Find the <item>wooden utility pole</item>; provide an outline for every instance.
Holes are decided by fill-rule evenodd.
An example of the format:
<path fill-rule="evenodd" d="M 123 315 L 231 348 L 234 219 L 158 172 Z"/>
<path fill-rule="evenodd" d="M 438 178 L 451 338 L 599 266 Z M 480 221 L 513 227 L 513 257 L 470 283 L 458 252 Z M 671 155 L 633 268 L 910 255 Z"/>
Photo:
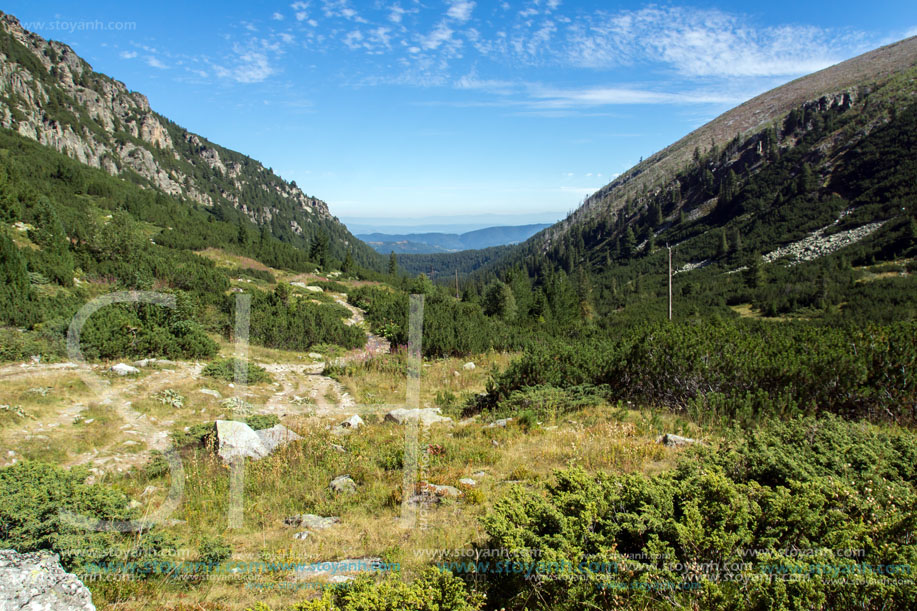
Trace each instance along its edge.
<path fill-rule="evenodd" d="M 666 246 L 668 253 L 668 320 L 671 321 L 672 319 L 672 302 L 673 298 L 672 287 L 672 250 L 670 246 L 666 242 Z"/>

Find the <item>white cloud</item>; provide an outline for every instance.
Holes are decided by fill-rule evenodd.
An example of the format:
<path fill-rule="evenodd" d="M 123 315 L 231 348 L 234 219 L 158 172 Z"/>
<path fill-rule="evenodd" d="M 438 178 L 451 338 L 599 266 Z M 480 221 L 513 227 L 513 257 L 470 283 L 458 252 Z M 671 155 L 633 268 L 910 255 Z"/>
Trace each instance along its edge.
<path fill-rule="evenodd" d="M 445 22 L 440 22 L 434 30 L 430 34 L 420 37 L 420 45 L 423 49 L 430 50 L 434 50 L 438 48 L 444 43 L 450 41 L 454 32 Z"/>
<path fill-rule="evenodd" d="M 134 51 L 123 51 L 119 54 L 122 59 L 132 59 L 137 57 L 138 53 Z"/>
<path fill-rule="evenodd" d="M 301 22 L 307 20 L 309 16 L 308 11 L 309 7 L 309 3 L 300 1 L 297 1 L 290 5 L 294 12 L 294 16 L 296 20 Z"/>
<path fill-rule="evenodd" d="M 278 12 L 274 12 L 272 16 L 272 20 L 280 21 L 284 20 L 284 15 Z"/>
<path fill-rule="evenodd" d="M 550 88 L 533 84 L 529 89 L 531 98 L 530 106 L 540 109 L 563 109 L 631 104 L 732 104 L 742 101 L 743 97 L 720 92 L 687 91 L 683 92 L 662 92 L 643 89 L 623 87 L 603 87 L 576 89 L 566 89 Z"/>
<path fill-rule="evenodd" d="M 233 54 L 230 65 L 213 65 L 214 72 L 218 77 L 232 80 L 241 83 L 256 83 L 261 82 L 279 71 L 272 62 L 272 57 L 282 53 L 281 44 L 264 39 L 253 39 L 244 45 L 237 43 L 233 46 Z"/>
<path fill-rule="evenodd" d="M 167 65 L 162 62 L 154 56 L 147 56 L 144 61 L 151 67 L 159 69 L 166 69 Z"/>
<path fill-rule="evenodd" d="M 402 22 L 404 14 L 408 12 L 397 4 L 396 4 L 389 8 L 389 14 L 388 19 L 393 23 L 399 24 Z"/>
<path fill-rule="evenodd" d="M 359 30 L 354 30 L 345 35 L 343 39 L 344 44 L 349 48 L 353 50 L 362 47 L 363 35 Z"/>
<path fill-rule="evenodd" d="M 716 10 L 700 10 L 677 7 L 662 8 L 650 7 L 635 11 L 622 11 L 614 14 L 598 13 L 570 24 L 565 60 L 580 67 L 604 68 L 641 62 L 661 62 L 687 77 L 785 76 L 808 73 L 828 66 L 844 58 L 847 50 L 863 45 L 856 35 L 837 34 L 814 26 L 784 26 L 757 28 L 747 23 L 743 17 Z"/>
<path fill-rule="evenodd" d="M 460 22 L 464 22 L 469 20 L 475 6 L 475 2 L 468 0 L 452 0 L 450 7 L 447 11 L 447 16 Z"/>

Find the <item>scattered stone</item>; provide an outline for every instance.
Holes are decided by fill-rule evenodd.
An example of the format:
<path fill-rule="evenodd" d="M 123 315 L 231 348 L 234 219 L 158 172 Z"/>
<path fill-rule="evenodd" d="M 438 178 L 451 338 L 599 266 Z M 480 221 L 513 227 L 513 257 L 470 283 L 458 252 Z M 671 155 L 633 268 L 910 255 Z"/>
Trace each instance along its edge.
<path fill-rule="evenodd" d="M 408 498 L 408 504 L 430 506 L 440 504 L 442 500 L 447 498 L 452 499 L 458 498 L 463 495 L 458 489 L 452 486 L 442 486 L 425 482 L 421 482 L 417 487 L 417 492 Z"/>
<path fill-rule="evenodd" d="M 337 444 L 330 444 L 330 447 L 334 450 L 338 452 L 344 453 L 348 452 L 344 446 Z"/>
<path fill-rule="evenodd" d="M 489 475 L 487 472 L 482 470 L 483 471 L 479 471 L 472 473 L 472 476 L 478 478 L 485 477 Z"/>
<path fill-rule="evenodd" d="M 302 439 L 302 437 L 281 424 L 278 424 L 270 428 L 254 431 L 261 441 L 269 454 L 278 448 L 286 445 L 292 442 Z"/>
<path fill-rule="evenodd" d="M 475 487 L 477 484 L 476 480 L 475 480 L 471 478 L 463 478 L 459 480 L 459 484 L 471 487 Z"/>
<path fill-rule="evenodd" d="M 348 433 L 358 429 L 364 425 L 364 421 L 359 416 L 355 414 L 332 429 L 332 434 L 336 434 L 336 435 Z"/>
<path fill-rule="evenodd" d="M 672 434 L 666 434 L 659 437 L 656 441 L 670 447 L 676 447 L 694 444 L 699 442 L 697 440 Z"/>
<path fill-rule="evenodd" d="M 357 489 L 356 482 L 347 475 L 341 475 L 330 482 L 330 488 L 333 492 L 351 494 L 356 493 Z"/>
<path fill-rule="evenodd" d="M 144 359 L 134 362 L 134 366 L 143 368 L 157 365 L 164 366 L 174 366 L 178 364 L 174 361 L 164 359 L 148 358 L 149 359 Z"/>
<path fill-rule="evenodd" d="M 463 365 L 463 369 L 467 371 L 473 371 L 477 368 L 474 362 L 467 362 Z"/>
<path fill-rule="evenodd" d="M 504 419 L 499 419 L 489 424 L 488 424 L 486 428 L 505 428 L 509 422 L 513 420 L 513 418 L 502 418 Z"/>
<path fill-rule="evenodd" d="M 398 408 L 391 411 L 385 415 L 384 420 L 401 424 L 405 424 L 413 421 L 417 421 L 424 426 L 428 426 L 440 422 L 452 422 L 452 418 L 442 416 L 440 408 L 410 409 Z"/>
<path fill-rule="evenodd" d="M 323 530 L 332 526 L 340 522 L 340 518 L 336 516 L 329 516 L 325 517 L 313 514 L 300 514 L 288 517 L 284 521 L 285 526 L 302 527 L 312 530 Z"/>
<path fill-rule="evenodd" d="M 221 399 L 222 397 L 221 393 L 212 389 L 204 388 L 197 391 L 203 394 L 208 395 L 213 397 L 217 399 Z"/>
<path fill-rule="evenodd" d="M 76 576 L 63 570 L 56 554 L 41 552 L 21 554 L 12 550 L 0 550 L 0 610 L 67 611 L 95 611 L 90 591 Z"/>
<path fill-rule="evenodd" d="M 311 352 L 307 355 L 312 359 L 322 360 L 324 357 L 321 353 Z"/>
<path fill-rule="evenodd" d="M 324 292 L 322 288 L 321 287 L 313 286 L 304 286 L 305 290 L 315 293 L 322 293 Z"/>
<path fill-rule="evenodd" d="M 110 368 L 110 371 L 120 376 L 134 375 L 140 373 L 140 370 L 135 367 L 128 365 L 124 363 L 118 363 Z"/>
<path fill-rule="evenodd" d="M 291 286 L 305 289 L 306 287 L 305 283 L 304 283 L 300 281 L 295 281 L 290 283 Z"/>
<path fill-rule="evenodd" d="M 294 534 L 294 538 L 298 540 L 304 540 L 308 538 L 311 532 L 307 531 L 302 531 Z"/>

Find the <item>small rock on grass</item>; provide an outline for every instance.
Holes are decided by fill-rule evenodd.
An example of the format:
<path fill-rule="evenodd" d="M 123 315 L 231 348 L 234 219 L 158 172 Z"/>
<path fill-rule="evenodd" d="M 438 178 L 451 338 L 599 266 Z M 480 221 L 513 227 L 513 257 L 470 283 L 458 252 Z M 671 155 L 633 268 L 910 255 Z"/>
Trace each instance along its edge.
<path fill-rule="evenodd" d="M 330 488 L 333 492 L 349 494 L 354 494 L 357 490 L 357 486 L 353 479 L 346 475 L 341 475 L 332 480 L 329 485 Z"/>

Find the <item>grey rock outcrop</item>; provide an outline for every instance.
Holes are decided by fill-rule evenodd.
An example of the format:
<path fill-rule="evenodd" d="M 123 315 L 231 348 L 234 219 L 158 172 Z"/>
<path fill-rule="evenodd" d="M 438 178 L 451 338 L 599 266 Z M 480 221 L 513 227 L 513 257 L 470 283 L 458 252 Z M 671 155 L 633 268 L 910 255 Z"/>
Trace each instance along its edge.
<path fill-rule="evenodd" d="M 262 459 L 278 448 L 301 438 L 298 434 L 279 424 L 267 429 L 255 431 L 243 422 L 218 420 L 215 425 L 218 444 L 218 453 L 223 460 L 229 462 L 239 458 Z"/>
<path fill-rule="evenodd" d="M 57 555 L 43 552 L 21 554 L 12 550 L 0 550 L 0 611 L 95 611 L 90 591 L 75 575 L 66 572 L 61 566 Z"/>
<path fill-rule="evenodd" d="M 229 204 L 258 224 L 265 225 L 278 221 L 302 236 L 304 227 L 318 219 L 336 222 L 323 201 L 307 195 L 294 183 L 287 182 L 254 160 L 232 161 L 238 155 L 185 130 L 152 110 L 146 96 L 128 90 L 123 83 L 96 72 L 66 44 L 47 40 L 25 29 L 15 16 L 0 13 L 0 27 L 26 52 L 0 54 L 0 125 L 89 166 L 102 169 L 114 176 L 136 172 L 153 187 L 176 198 L 186 199 L 205 206 Z M 277 203 L 263 204 L 253 201 L 249 193 L 253 187 L 266 193 Z M 198 171 L 201 167 L 220 180 L 218 189 Z M 31 55 L 28 62 L 20 58 L 27 53 Z"/>

